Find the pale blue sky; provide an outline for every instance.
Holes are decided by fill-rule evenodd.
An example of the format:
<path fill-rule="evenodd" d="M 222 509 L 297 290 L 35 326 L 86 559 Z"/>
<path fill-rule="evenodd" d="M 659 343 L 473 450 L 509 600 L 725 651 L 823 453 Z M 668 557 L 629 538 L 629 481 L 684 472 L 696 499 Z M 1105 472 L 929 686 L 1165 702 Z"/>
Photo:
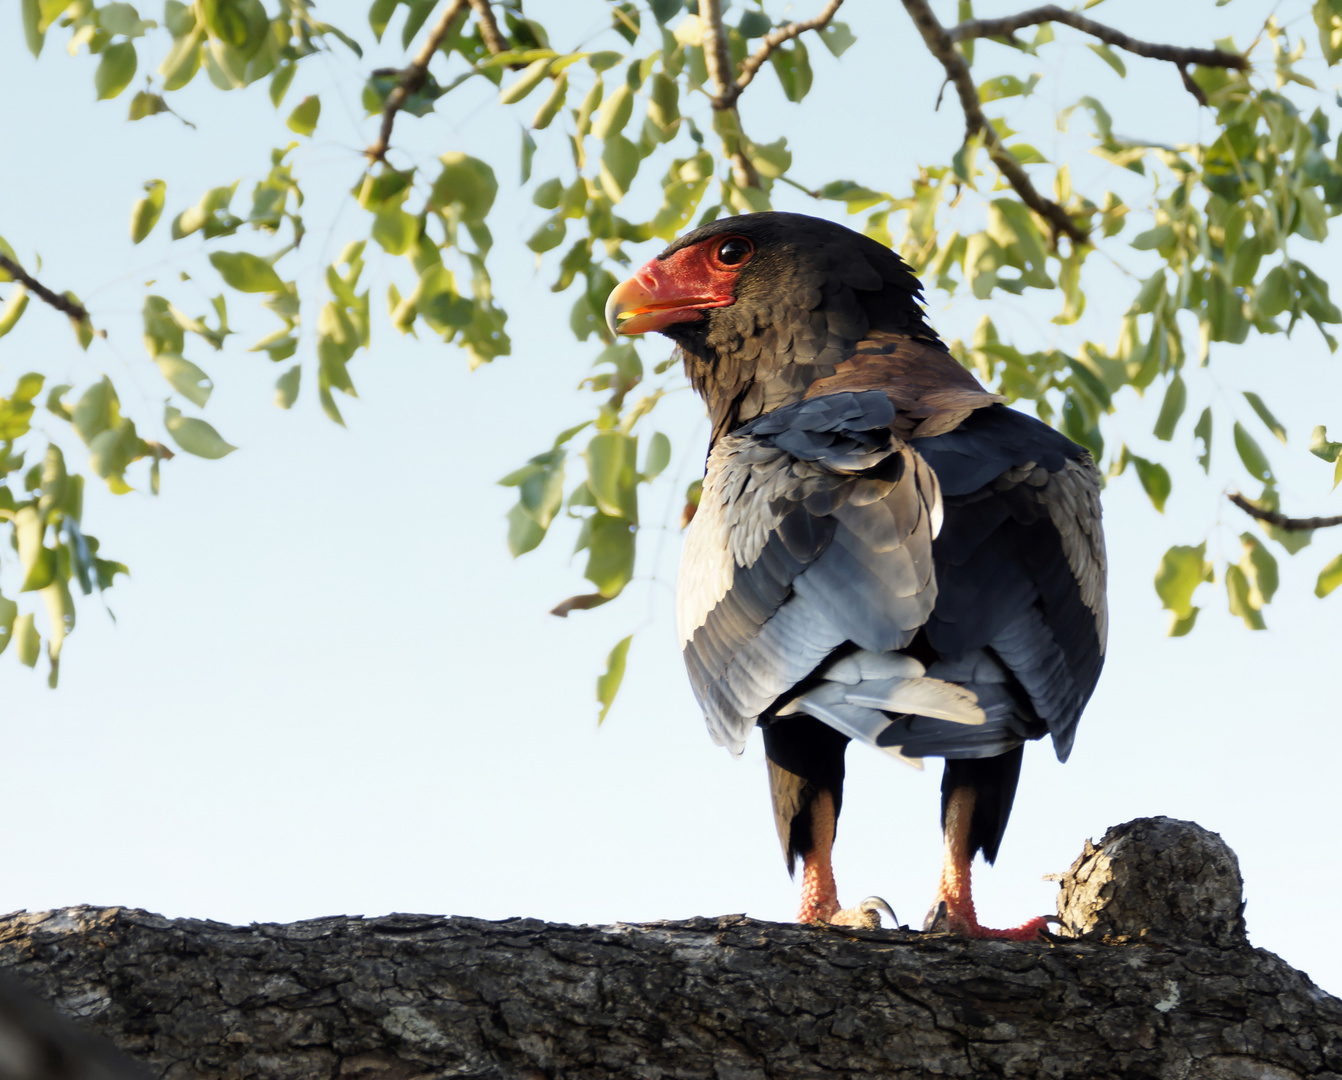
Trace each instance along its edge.
<path fill-rule="evenodd" d="M 680 491 L 701 462 L 706 431 L 696 401 L 681 393 L 657 422 L 677 444 L 670 478 L 647 497 L 640 577 L 622 602 L 560 622 L 545 610 L 585 586 L 567 534 L 516 563 L 505 552 L 502 520 L 513 494 L 493 484 L 587 410 L 575 387 L 595 352 L 568 338 L 568 296 L 554 298 L 520 243 L 544 217 L 515 189 L 518 127 L 471 86 L 426 120 L 401 119 L 395 141 L 419 162 L 461 148 L 492 161 L 504 185 L 494 217 L 497 291 L 510 313 L 515 355 L 472 374 L 455 348 L 396 336 L 378 314 L 372 351 L 351 366 L 362 400 L 343 404 L 350 429 L 328 424 L 308 391 L 291 416 L 269 405 L 276 368 L 244 348 L 271 328 L 271 316 L 236 303 L 229 347 L 220 355 L 188 350 L 219 386 L 204 414 L 241 450 L 217 464 L 180 456 L 165 467 L 162 498 L 88 489 L 85 524 L 133 573 L 107 596 L 118 622 L 84 600 L 56 693 L 6 656 L 0 669 L 5 698 L 0 909 L 94 902 L 240 922 L 400 910 L 606 923 L 734 912 L 787 920 L 797 904 L 777 849 L 758 739 L 738 762 L 709 742 L 680 667 L 671 611 Z M 1108 665 L 1066 767 L 1033 745 L 998 867 L 977 875 L 983 921 L 1003 925 L 1052 909 L 1055 873 L 1111 824 L 1149 813 L 1191 818 L 1222 834 L 1242 859 L 1251 938 L 1342 992 L 1342 951 L 1328 933 L 1342 880 L 1330 843 L 1336 809 L 1338 596 L 1320 603 L 1310 593 L 1319 567 L 1342 547 L 1342 529 L 1288 561 L 1266 634 L 1249 634 L 1210 590 L 1195 634 L 1170 642 L 1150 581 L 1164 547 L 1204 537 L 1234 553 L 1247 522 L 1221 498 L 1222 485 L 1244 483 L 1222 429 L 1213 483 L 1192 466 L 1188 420 L 1168 448 L 1148 436 L 1158 402 L 1125 398 L 1115 433 L 1172 464 L 1176 495 L 1166 518 L 1155 514 L 1129 475 L 1105 492 L 1113 612 Z M 0 38 L 0 67 L 29 92 L 0 122 L 7 157 L 0 169 L 0 233 L 54 285 L 83 295 L 109 340 L 80 353 L 62 319 L 35 306 L 0 347 L 0 379 L 35 366 L 75 384 L 112 374 L 128 411 L 152 434 L 167 388 L 140 348 L 142 282 L 188 269 L 215 292 L 199 240 L 168 244 L 166 222 L 206 187 L 264 173 L 268 148 L 291 138 L 259 87 L 225 96 L 198 82 L 172 102 L 200 127 L 192 134 L 170 117 L 125 124 L 126 98 L 94 105 L 91 61 L 66 58 L 56 37 L 39 63 L 26 54 L 12 9 Z M 963 129 L 950 102 L 931 114 L 940 71 L 901 44 L 912 32 L 894 6 L 853 0 L 844 9 L 860 40 L 840 66 L 815 47 L 816 90 L 802 111 L 783 103 L 767 71 L 744 99 L 745 124 L 762 142 L 786 134 L 806 180 L 847 176 L 900 191 L 918 161 L 945 160 Z M 858 747 L 853 750 L 835 864 L 843 899 L 884 894 L 907 923 L 920 922 L 939 872 L 938 762 L 920 774 Z M 1259 389 L 1290 430 L 1290 451 L 1271 446 L 1290 510 L 1337 513 L 1325 466 L 1304 451 L 1313 424 L 1342 429 L 1342 376 L 1315 333 L 1304 327 L 1296 337 L 1217 350 L 1210 373 L 1190 373 L 1190 417 L 1212 395 Z M 374 125 L 360 120 L 357 71 L 401 60 L 392 49 L 358 62 L 342 52 L 305 67 L 288 100 L 321 91 L 325 107 L 316 138 L 297 152 L 310 233 L 291 270 L 315 297 L 323 265 L 366 224 L 346 200 Z M 1199 113 L 1171 68 L 1133 61 L 1126 84 L 1063 30 L 1058 64 L 1036 97 L 1008 115 L 1026 138 L 1050 152 L 1049 111 L 1089 92 L 1106 99 L 1119 131 L 1173 140 L 1197 137 Z M 1194 44 L 1257 24 L 1269 5 L 1246 0 L 1224 7 L 1113 0 L 1096 13 L 1131 31 Z M 1053 331 L 1041 310 L 1005 297 L 991 310 L 1012 333 L 1110 338 L 1128 290 L 1116 273 L 1076 331 Z M 637 627 L 626 685 L 603 730 L 594 727 L 593 681 L 611 644 Z M 126 221 L 144 180 L 168 181 L 165 223 L 141 248 L 129 245 Z M 933 295 L 929 315 L 947 336 L 968 334 L 981 308 Z M 561 25 L 577 5 L 536 5 L 561 47 L 586 40 L 592 27 Z M 557 129 L 538 154 L 538 177 L 567 161 Z M 360 25 L 366 4 L 348 0 L 322 8 L 336 24 Z M 375 313 L 395 261 L 370 251 Z M 1314 265 L 1336 281 L 1340 262 L 1332 249 Z M 670 353 L 659 338 L 640 347 L 650 363 Z M 780 207 L 840 214 L 784 195 Z M 1115 183 L 1096 158 L 1076 167 Z M 985 16 L 1020 5 L 979 4 Z"/>

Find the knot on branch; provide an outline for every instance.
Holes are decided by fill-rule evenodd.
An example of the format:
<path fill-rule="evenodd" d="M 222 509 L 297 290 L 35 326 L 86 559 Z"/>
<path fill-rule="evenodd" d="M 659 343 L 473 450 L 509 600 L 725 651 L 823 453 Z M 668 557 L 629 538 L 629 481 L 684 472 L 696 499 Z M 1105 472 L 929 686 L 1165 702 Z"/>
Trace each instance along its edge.
<path fill-rule="evenodd" d="M 1141 818 L 1110 828 L 1097 846 L 1089 842 L 1063 878 L 1057 913 L 1075 936 L 1120 942 L 1133 940 L 1195 943 L 1225 948 L 1244 944 L 1246 935 L 1243 913 L 1242 881 L 1236 856 L 1220 836 L 1192 822 L 1163 817 Z"/>

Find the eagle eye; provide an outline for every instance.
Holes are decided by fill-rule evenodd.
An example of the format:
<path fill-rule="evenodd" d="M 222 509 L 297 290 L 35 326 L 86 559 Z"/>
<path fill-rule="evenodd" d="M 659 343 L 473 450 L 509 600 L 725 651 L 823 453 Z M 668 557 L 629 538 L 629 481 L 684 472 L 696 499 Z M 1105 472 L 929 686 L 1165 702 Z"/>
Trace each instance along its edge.
<path fill-rule="evenodd" d="M 754 247 L 752 243 L 743 237 L 733 236 L 722 241 L 716 252 L 716 260 L 724 266 L 735 267 L 744 264 L 753 255 Z"/>

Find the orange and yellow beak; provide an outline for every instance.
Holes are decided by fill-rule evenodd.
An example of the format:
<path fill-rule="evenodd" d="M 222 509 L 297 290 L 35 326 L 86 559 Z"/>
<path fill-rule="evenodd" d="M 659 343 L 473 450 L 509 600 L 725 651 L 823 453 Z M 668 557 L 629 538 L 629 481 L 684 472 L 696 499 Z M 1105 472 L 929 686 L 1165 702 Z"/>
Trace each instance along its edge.
<path fill-rule="evenodd" d="M 654 259 L 612 291 L 605 307 L 606 322 L 613 334 L 636 335 L 661 330 L 674 324 L 698 320 L 706 309 L 730 305 L 735 296 L 687 279 L 687 275 L 675 273 L 676 267 Z"/>

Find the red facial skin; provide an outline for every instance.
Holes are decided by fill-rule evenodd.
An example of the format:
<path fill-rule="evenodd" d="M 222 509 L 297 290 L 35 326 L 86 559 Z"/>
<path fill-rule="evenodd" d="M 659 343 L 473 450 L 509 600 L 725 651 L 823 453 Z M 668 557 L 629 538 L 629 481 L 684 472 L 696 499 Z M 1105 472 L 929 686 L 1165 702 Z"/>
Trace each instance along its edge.
<path fill-rule="evenodd" d="M 651 260 L 610 294 L 605 311 L 607 323 L 613 333 L 635 335 L 661 330 L 671 325 L 701 319 L 705 310 L 734 304 L 737 277 L 754 252 L 734 264 L 725 264 L 717 255 L 728 240 L 749 243 L 743 237 L 728 235 L 715 237 L 676 252 L 668 258 Z"/>

